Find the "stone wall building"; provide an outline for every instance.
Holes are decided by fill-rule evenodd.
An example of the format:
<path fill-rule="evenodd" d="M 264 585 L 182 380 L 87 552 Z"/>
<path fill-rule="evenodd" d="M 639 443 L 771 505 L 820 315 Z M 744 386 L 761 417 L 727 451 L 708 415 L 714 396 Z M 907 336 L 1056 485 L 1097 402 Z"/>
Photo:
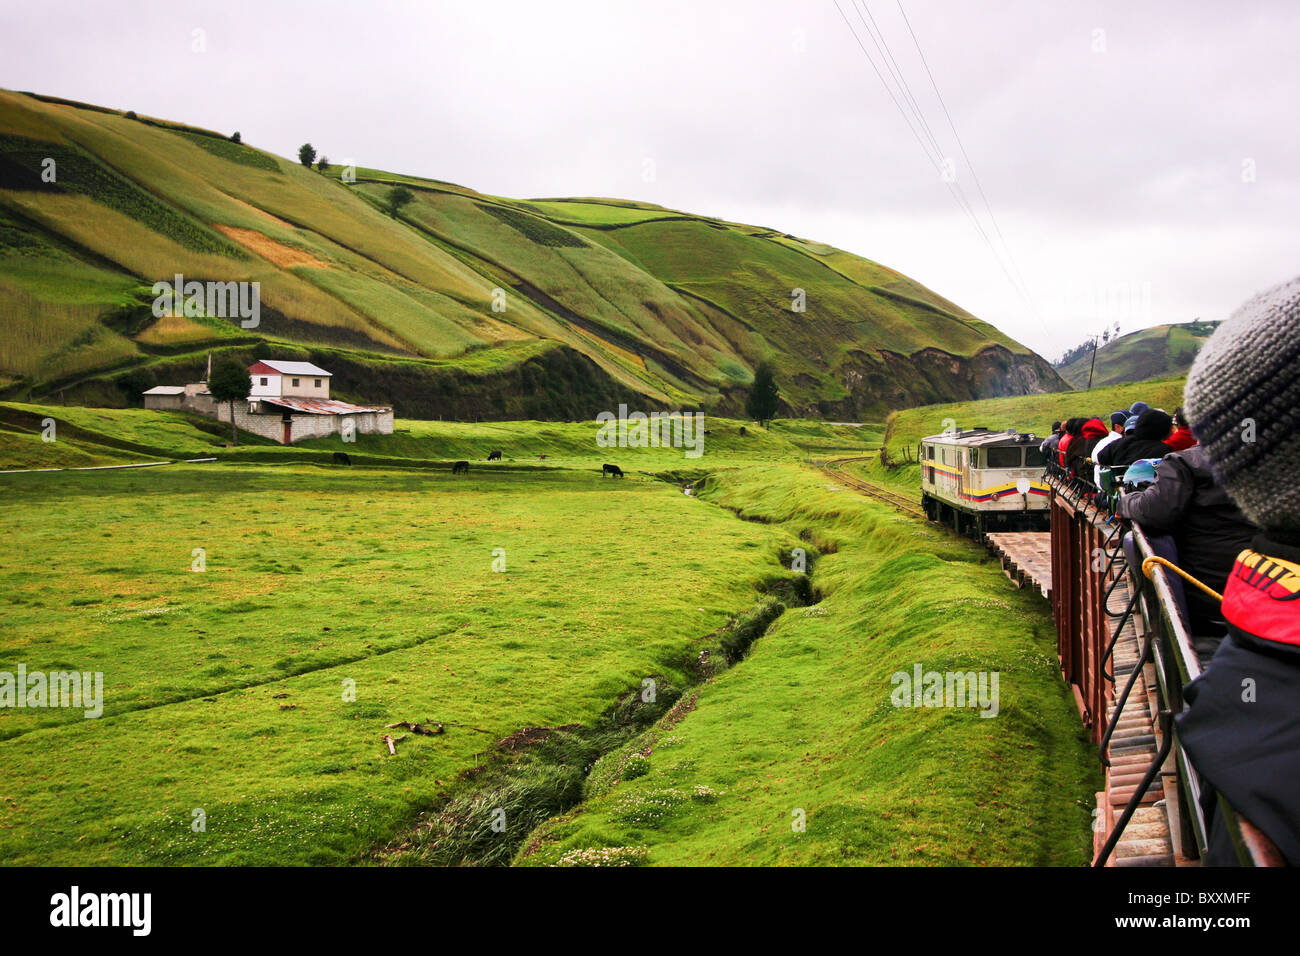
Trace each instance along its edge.
<path fill-rule="evenodd" d="M 249 397 L 234 403 L 235 425 L 241 429 L 287 445 L 300 440 L 338 434 L 349 440 L 357 434 L 391 434 L 395 424 L 392 406 L 358 405 L 331 399 L 329 395 L 331 373 L 310 363 L 262 360 L 248 367 L 252 383 Z M 181 386 L 160 386 L 144 392 L 145 407 L 196 411 L 230 423 L 231 403 L 214 403 L 204 384 Z"/>

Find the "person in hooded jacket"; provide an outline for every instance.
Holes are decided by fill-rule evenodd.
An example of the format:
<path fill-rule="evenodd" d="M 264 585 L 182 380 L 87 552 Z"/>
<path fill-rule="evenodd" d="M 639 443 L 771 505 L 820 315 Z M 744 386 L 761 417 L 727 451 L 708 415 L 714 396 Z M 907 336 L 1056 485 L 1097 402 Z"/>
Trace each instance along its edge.
<path fill-rule="evenodd" d="M 1057 450 L 1057 447 L 1063 435 L 1062 424 L 1060 421 L 1054 421 L 1052 425 L 1051 433 L 1040 445 L 1040 450 L 1043 454 L 1045 458 L 1050 455 L 1054 456 Z"/>
<path fill-rule="evenodd" d="M 1174 432 L 1164 441 L 1173 451 L 1180 451 L 1197 445 L 1197 440 L 1191 431 L 1183 410 L 1180 406 L 1173 414 Z"/>
<path fill-rule="evenodd" d="M 1082 430 L 1085 419 L 1081 418 L 1071 418 L 1062 426 L 1064 433 L 1057 447 L 1058 457 L 1058 464 L 1065 466 L 1070 445 L 1077 439 L 1081 438 Z"/>
<path fill-rule="evenodd" d="M 1163 442 L 1170 434 L 1172 427 L 1172 418 L 1163 410 L 1147 408 L 1139 417 L 1133 434 L 1111 444 L 1102 450 L 1097 460 L 1099 464 L 1117 472 L 1138 460 L 1156 458 L 1162 458 L 1172 450 Z"/>
<path fill-rule="evenodd" d="M 1208 455 L 1199 445 L 1182 451 L 1168 453 L 1155 469 L 1156 481 L 1143 490 L 1123 496 L 1116 506 L 1116 514 L 1135 521 L 1151 534 L 1172 535 L 1177 549 L 1179 566 L 1217 592 L 1223 593 L 1236 555 L 1251 542 L 1260 529 L 1250 522 L 1213 477 Z M 1227 630 L 1218 603 L 1195 587 L 1186 587 L 1185 594 L 1190 629 L 1198 651 L 1208 660 Z"/>
<path fill-rule="evenodd" d="M 1291 867 L 1300 865 L 1300 483 L 1294 479 L 1300 464 L 1300 277 L 1251 299 L 1218 328 L 1195 359 L 1185 390 L 1186 410 L 1218 480 L 1248 518 L 1264 529 L 1236 559 L 1223 593 L 1222 611 L 1230 630 L 1204 672 L 1183 690 L 1189 708 L 1176 719 L 1179 740 L 1202 780 L 1203 803 L 1208 826 L 1207 865 L 1233 865 L 1239 858 L 1217 796 L 1266 835 Z M 1260 435 L 1243 435 L 1243 421 L 1258 423 Z"/>
<path fill-rule="evenodd" d="M 1093 447 L 1106 437 L 1108 431 L 1105 424 L 1098 418 L 1092 418 L 1085 421 L 1081 428 L 1079 437 L 1071 443 L 1065 458 L 1065 465 L 1076 475 L 1082 472 L 1091 473 L 1085 466 Z"/>

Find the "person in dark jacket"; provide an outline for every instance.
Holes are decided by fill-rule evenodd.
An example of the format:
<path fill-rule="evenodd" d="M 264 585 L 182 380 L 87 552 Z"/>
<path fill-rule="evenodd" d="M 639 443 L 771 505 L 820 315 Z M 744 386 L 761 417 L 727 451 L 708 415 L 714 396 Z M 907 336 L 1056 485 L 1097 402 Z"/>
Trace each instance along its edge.
<path fill-rule="evenodd" d="M 1092 418 L 1085 421 L 1080 430 L 1080 435 L 1070 443 L 1065 459 L 1065 466 L 1069 468 L 1074 475 L 1083 475 L 1091 481 L 1092 471 L 1086 464 L 1095 445 L 1107 436 L 1107 428 L 1099 418 Z"/>
<path fill-rule="evenodd" d="M 1158 409 L 1148 409 L 1140 415 L 1133 434 L 1111 444 L 1101 451 L 1097 462 L 1104 467 L 1110 467 L 1117 474 L 1137 460 L 1163 457 L 1172 450 L 1163 442 L 1170 434 L 1172 427 L 1172 419 L 1167 413 Z"/>
<path fill-rule="evenodd" d="M 1222 611 L 1230 630 L 1203 674 L 1184 689 L 1189 708 L 1177 719 L 1178 737 L 1203 781 L 1204 807 L 1209 826 L 1208 865 L 1238 863 L 1229 828 L 1218 810 L 1217 794 L 1274 842 L 1288 865 L 1300 866 L 1300 481 L 1295 480 L 1300 464 L 1300 281 L 1300 277 L 1251 299 L 1219 327 L 1196 358 L 1184 391 L 1188 416 L 1218 480 L 1246 516 L 1265 530 L 1237 557 L 1224 590 Z"/>
<path fill-rule="evenodd" d="M 1121 497 L 1115 513 L 1135 521 L 1151 534 L 1172 536 L 1177 548 L 1179 566 L 1217 592 L 1223 593 L 1236 555 L 1249 544 L 1260 529 L 1250 522 L 1214 478 L 1206 451 L 1198 446 L 1169 454 L 1157 465 L 1155 482 L 1143 490 Z M 1197 650 L 1210 656 L 1227 630 L 1217 602 L 1193 586 L 1185 589 L 1190 631 L 1197 639 Z"/>
<path fill-rule="evenodd" d="M 1043 454 L 1045 458 L 1055 453 L 1059 443 L 1063 434 L 1061 421 L 1054 421 L 1052 425 L 1051 433 L 1040 445 L 1040 450 Z"/>

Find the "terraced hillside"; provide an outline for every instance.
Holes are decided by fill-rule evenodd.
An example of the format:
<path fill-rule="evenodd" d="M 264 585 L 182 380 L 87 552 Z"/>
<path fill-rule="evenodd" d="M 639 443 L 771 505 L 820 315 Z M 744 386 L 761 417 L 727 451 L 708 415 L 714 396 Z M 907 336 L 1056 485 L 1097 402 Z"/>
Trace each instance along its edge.
<path fill-rule="evenodd" d="M 1171 376 L 1186 375 L 1200 348 L 1219 325 L 1212 320 L 1187 323 L 1157 326 L 1120 336 L 1097 350 L 1095 370 L 1092 366 L 1091 352 L 1057 370 L 1073 388 L 1087 388 L 1091 369 L 1093 386 L 1121 384 Z"/>
<path fill-rule="evenodd" d="M 1064 384 L 1043 359 L 952 303 L 887 267 L 776 230 L 716 220 L 642 203 L 605 199 L 510 200 L 439 181 L 359 168 L 345 181 L 338 166 L 322 173 L 208 130 L 35 95 L 0 92 L 0 398 L 106 405 L 130 405 L 145 387 L 194 379 L 210 352 L 310 360 L 331 368 L 339 397 L 392 402 L 405 418 L 581 418 L 625 400 L 643 407 L 702 407 L 723 414 L 739 412 L 754 365 L 765 357 L 776 363 L 788 413 L 860 418 L 911 405 L 1057 390 Z M 152 285 L 180 274 L 188 280 L 260 282 L 261 316 L 255 329 L 207 313 L 154 317 Z M 395 218 L 386 212 L 386 199 L 399 184 L 415 195 Z"/>

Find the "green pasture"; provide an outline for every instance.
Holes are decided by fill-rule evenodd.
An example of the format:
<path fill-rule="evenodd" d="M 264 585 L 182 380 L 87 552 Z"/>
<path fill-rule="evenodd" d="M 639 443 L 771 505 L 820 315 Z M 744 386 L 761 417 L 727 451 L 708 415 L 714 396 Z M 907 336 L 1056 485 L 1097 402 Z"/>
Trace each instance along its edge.
<path fill-rule="evenodd" d="M 494 473 L 453 479 L 449 474 L 216 465 L 111 472 L 0 476 L 6 507 L 0 511 L 0 590 L 5 603 L 0 669 L 103 671 L 104 715 L 88 721 L 78 710 L 0 710 L 0 757 L 6 770 L 0 813 L 0 860 L 9 863 L 347 863 L 387 840 L 475 762 L 475 755 L 518 728 L 589 721 L 648 676 L 679 686 L 692 643 L 755 601 L 755 582 L 781 572 L 778 553 L 793 543 L 786 531 L 748 522 L 652 479 L 608 480 L 593 472 Z M 387 723 L 446 721 L 445 735 L 409 738 L 390 758 L 381 739 Z M 195 808 L 206 813 L 206 833 L 190 829 Z M 355 701 L 344 700 L 345 681 L 355 681 Z M 201 547 L 206 571 L 191 570 Z"/>
<path fill-rule="evenodd" d="M 599 762 L 588 777 L 583 804 L 531 833 L 515 862 L 527 865 L 580 865 L 594 861 L 664 865 L 1085 865 L 1090 856 L 1090 812 L 1100 779 L 1070 694 L 1060 682 L 1050 610 L 1036 593 L 1009 589 L 995 561 L 975 545 L 860 497 L 814 472 L 786 465 L 721 471 L 708 485 L 705 498 L 797 535 L 823 552 L 815 567 L 816 605 L 787 609 L 744 661 L 703 686 L 688 706 Z M 977 708 L 897 708 L 891 700 L 894 673 L 912 674 L 919 663 L 925 671 L 999 673 L 997 716 L 981 717 Z"/>

